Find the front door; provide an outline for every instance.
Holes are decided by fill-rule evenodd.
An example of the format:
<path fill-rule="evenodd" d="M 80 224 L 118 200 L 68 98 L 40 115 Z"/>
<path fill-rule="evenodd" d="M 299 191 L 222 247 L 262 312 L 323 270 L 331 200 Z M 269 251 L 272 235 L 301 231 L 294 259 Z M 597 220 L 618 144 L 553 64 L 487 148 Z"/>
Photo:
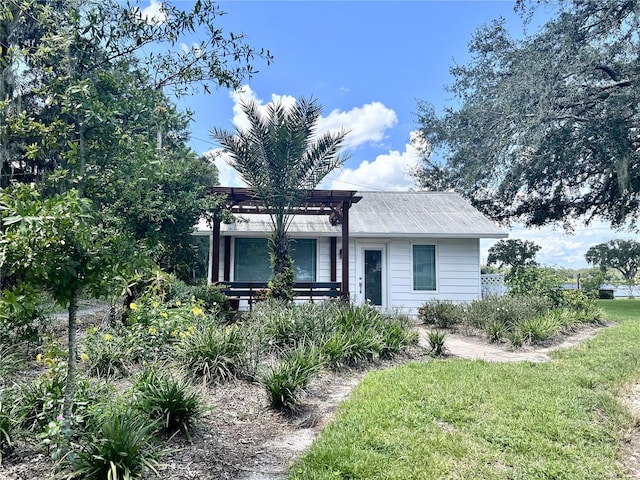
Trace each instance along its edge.
<path fill-rule="evenodd" d="M 361 303 L 367 302 L 376 306 L 386 306 L 386 247 L 383 245 L 366 245 L 359 248 L 357 277 L 358 283 L 358 298 Z"/>

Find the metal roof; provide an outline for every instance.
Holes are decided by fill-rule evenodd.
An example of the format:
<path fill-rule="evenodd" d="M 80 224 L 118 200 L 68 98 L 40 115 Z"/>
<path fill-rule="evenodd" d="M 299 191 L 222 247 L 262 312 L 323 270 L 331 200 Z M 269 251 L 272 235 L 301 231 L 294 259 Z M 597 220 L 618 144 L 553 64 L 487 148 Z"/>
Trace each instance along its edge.
<path fill-rule="evenodd" d="M 349 233 L 351 237 L 421 237 L 444 238 L 505 238 L 509 235 L 487 218 L 456 193 L 446 192 L 357 192 L 362 196 L 362 200 L 352 205 L 349 211 Z M 331 225 L 327 216 L 295 215 L 289 231 L 291 235 L 316 236 L 339 235 L 342 227 Z M 269 215 L 241 215 L 249 221 L 220 226 L 223 234 L 237 233 L 252 234 L 262 234 L 271 230 Z M 202 225 L 197 229 L 203 232 L 212 230 Z"/>

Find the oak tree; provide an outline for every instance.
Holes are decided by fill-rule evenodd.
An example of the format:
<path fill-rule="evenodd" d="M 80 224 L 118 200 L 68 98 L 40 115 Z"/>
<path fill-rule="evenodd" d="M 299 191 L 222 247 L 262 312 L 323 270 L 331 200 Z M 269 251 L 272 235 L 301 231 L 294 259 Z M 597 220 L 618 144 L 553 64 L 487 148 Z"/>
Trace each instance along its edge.
<path fill-rule="evenodd" d="M 558 2 L 532 2 L 530 11 L 525 1 L 518 2 L 525 15 L 542 3 L 556 6 L 556 11 L 540 29 L 519 39 L 511 36 L 502 19 L 480 28 L 469 44 L 471 59 L 467 64 L 452 66 L 453 84 L 448 88 L 457 101 L 440 115 L 427 101 L 419 103 L 419 119 L 424 135 L 436 149 L 416 174 L 418 184 L 426 189 L 435 186 L 455 189 L 492 218 L 506 223 L 521 222 L 530 226 L 558 223 L 568 227 L 574 222 L 600 218 L 616 226 L 636 226 L 640 209 L 640 69 L 636 54 L 640 48 L 640 38 L 637 34 L 640 15 L 635 1 L 562 0 Z"/>

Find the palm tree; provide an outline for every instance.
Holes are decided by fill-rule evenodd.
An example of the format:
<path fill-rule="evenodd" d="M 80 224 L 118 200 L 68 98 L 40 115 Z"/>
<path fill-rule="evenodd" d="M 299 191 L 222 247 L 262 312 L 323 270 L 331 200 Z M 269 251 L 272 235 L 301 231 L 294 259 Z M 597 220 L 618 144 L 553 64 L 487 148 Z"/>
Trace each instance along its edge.
<path fill-rule="evenodd" d="M 295 208 L 303 205 L 309 193 L 333 170 L 341 165 L 347 158 L 340 153 L 347 131 L 317 135 L 316 126 L 322 107 L 313 99 L 299 98 L 293 107 L 287 108 L 279 101 L 268 104 L 264 113 L 255 102 L 243 103 L 242 108 L 250 123 L 249 129 L 244 130 L 237 128 L 234 133 L 215 128 L 210 133 L 230 156 L 229 164 L 236 169 L 252 191 L 254 196 L 268 208 L 272 227 L 269 243 L 270 258 L 273 274 L 270 284 L 270 294 L 275 298 L 291 300 L 293 295 L 294 276 L 287 232 L 293 218 Z"/>

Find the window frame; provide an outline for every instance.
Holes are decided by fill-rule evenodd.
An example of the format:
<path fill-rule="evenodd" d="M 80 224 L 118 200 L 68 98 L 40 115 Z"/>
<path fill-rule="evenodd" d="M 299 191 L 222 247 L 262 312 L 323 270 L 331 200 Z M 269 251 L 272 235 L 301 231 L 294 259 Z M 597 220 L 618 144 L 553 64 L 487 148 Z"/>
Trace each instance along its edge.
<path fill-rule="evenodd" d="M 438 292 L 440 281 L 439 283 L 438 254 L 438 246 L 436 242 L 412 242 L 411 247 L 411 271 L 412 291 L 422 293 L 427 292 L 434 293 Z M 433 247 L 433 277 L 435 285 L 433 289 L 417 288 L 416 284 L 415 267 L 415 246 L 424 246 Z"/>
<path fill-rule="evenodd" d="M 264 237 L 250 236 L 234 236 L 233 238 L 231 255 L 232 263 L 232 267 L 231 278 L 237 282 L 261 282 L 270 280 L 271 275 L 265 280 L 255 280 L 237 279 L 237 275 L 238 271 L 237 267 L 238 249 L 238 240 L 242 241 L 247 240 L 259 240 L 264 242 L 266 247 L 267 245 L 268 239 Z M 313 252 L 313 267 L 314 269 L 312 273 L 313 280 L 299 280 L 295 275 L 295 265 L 294 268 L 294 277 L 296 282 L 317 282 L 319 267 L 318 261 L 320 257 L 319 252 L 319 243 L 318 238 L 312 237 L 300 237 L 298 238 L 291 238 L 292 243 L 302 240 L 312 242 L 314 246 L 310 247 L 309 251 Z M 292 244 L 292 250 L 295 250 L 295 246 Z M 268 246 L 266 252 L 268 256 Z"/>

